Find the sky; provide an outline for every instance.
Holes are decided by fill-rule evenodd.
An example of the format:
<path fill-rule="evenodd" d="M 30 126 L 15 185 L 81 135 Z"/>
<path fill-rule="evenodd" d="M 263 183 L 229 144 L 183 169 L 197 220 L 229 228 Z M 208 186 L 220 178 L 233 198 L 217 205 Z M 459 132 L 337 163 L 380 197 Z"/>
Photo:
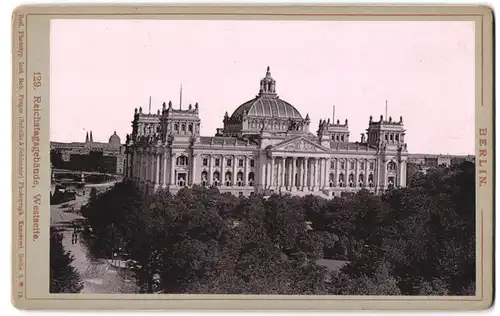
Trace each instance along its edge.
<path fill-rule="evenodd" d="M 92 130 L 94 141 L 106 142 L 114 130 L 124 142 L 126 133 L 131 133 L 134 109 L 141 106 L 147 113 L 151 96 L 151 111 L 156 112 L 164 102 L 172 101 L 174 107 L 179 107 L 182 84 L 182 107 L 199 102 L 202 136 L 213 136 L 222 123 L 225 111 L 230 115 L 238 106 L 254 97 L 258 93 L 260 81 L 269 65 L 280 98 L 294 105 L 304 118 L 308 113 L 311 119 L 310 131 L 316 133 L 319 120 L 332 118 L 335 105 L 335 120 L 348 121 L 352 141 L 358 141 L 367 129 L 370 115 L 377 120 L 385 111 L 386 99 L 388 114 L 395 120 L 403 117 L 409 153 L 458 154 L 473 154 L 475 142 L 474 123 L 475 93 L 474 68 L 474 22 L 463 21 L 198 21 L 174 20 L 51 20 L 51 97 L 50 136 L 52 141 L 84 141 L 87 131 Z"/>

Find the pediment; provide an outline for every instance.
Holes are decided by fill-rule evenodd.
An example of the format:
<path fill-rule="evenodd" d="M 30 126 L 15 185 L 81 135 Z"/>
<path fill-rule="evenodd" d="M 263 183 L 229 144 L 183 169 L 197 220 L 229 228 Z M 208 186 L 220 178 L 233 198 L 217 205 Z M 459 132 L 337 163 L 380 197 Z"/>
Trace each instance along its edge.
<path fill-rule="evenodd" d="M 308 152 L 327 153 L 328 149 L 305 138 L 300 137 L 291 140 L 287 140 L 283 142 L 272 147 L 271 150 L 275 151 L 296 152 Z"/>

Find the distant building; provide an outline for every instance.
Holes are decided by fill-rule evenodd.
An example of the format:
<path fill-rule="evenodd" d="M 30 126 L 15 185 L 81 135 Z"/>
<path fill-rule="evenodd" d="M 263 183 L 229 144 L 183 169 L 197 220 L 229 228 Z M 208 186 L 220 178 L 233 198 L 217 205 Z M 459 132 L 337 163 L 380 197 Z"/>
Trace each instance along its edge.
<path fill-rule="evenodd" d="M 116 132 L 110 136 L 107 143 L 95 142 L 93 140 L 92 130 L 89 135 L 88 131 L 84 142 L 73 142 L 69 143 L 57 142 L 51 142 L 51 161 L 53 168 L 60 169 L 78 170 L 85 171 L 94 171 L 115 174 L 123 174 L 124 170 L 125 148 Z"/>
<path fill-rule="evenodd" d="M 465 161 L 474 162 L 476 156 L 472 155 L 453 155 L 431 154 L 408 154 L 408 163 L 424 167 L 450 166 L 457 165 Z"/>
<path fill-rule="evenodd" d="M 453 166 L 458 165 L 466 161 L 471 162 L 475 162 L 475 155 L 453 155 L 431 154 L 408 154 L 408 177 L 410 177 L 416 172 L 420 171 L 426 173 L 430 168 L 443 167 L 449 167 Z"/>
<path fill-rule="evenodd" d="M 237 107 L 231 116 L 226 112 L 223 121 L 223 128 L 219 128 L 214 136 L 200 136 L 199 104 L 191 105 L 184 109 L 174 109 L 171 102 L 163 104 L 163 108 L 155 113 L 143 113 L 142 108 L 135 109 L 132 132 L 126 139 L 127 153 L 125 176 L 152 189 L 167 188 L 174 193 L 181 188 L 193 185 L 216 186 L 222 192 L 230 192 L 236 195 L 249 195 L 254 192 L 265 193 L 290 193 L 296 195 L 311 194 L 328 197 L 337 196 L 344 192 L 354 192 L 363 188 L 378 193 L 390 187 L 406 187 L 407 146 L 405 142 L 405 131 L 402 118 L 397 120 L 387 117 L 375 120 L 370 116 L 367 133 L 362 135 L 359 141 L 351 142 L 348 121 L 320 120 L 316 135 L 310 132 L 310 119 L 308 113 L 304 118 L 294 106 L 280 98 L 276 92 L 276 83 L 268 68 L 265 76 L 260 82 L 260 88 L 257 96 Z"/>

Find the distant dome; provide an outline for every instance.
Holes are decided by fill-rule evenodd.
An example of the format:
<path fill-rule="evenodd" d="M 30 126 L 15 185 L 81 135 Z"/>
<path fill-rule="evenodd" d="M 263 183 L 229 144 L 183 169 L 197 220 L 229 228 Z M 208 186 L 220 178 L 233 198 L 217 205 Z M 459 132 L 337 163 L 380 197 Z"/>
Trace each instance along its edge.
<path fill-rule="evenodd" d="M 110 136 L 108 143 L 113 147 L 117 147 L 121 146 L 121 142 L 120 137 L 116 134 L 116 130 L 113 135 Z"/>

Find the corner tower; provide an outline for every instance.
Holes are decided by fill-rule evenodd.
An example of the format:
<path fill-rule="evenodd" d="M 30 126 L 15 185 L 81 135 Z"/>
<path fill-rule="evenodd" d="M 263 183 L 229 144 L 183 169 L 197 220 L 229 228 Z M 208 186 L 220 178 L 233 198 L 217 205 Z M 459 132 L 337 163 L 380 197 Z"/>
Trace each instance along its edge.
<path fill-rule="evenodd" d="M 367 130 L 367 137 L 366 142 L 371 146 L 377 149 L 377 177 L 378 187 L 382 188 L 401 187 L 406 187 L 406 176 L 408 155 L 407 146 L 405 142 L 405 131 L 402 117 L 397 121 L 393 121 L 391 116 L 387 120 L 381 115 L 379 121 L 373 121 L 373 117 L 370 116 L 369 126 Z"/>

